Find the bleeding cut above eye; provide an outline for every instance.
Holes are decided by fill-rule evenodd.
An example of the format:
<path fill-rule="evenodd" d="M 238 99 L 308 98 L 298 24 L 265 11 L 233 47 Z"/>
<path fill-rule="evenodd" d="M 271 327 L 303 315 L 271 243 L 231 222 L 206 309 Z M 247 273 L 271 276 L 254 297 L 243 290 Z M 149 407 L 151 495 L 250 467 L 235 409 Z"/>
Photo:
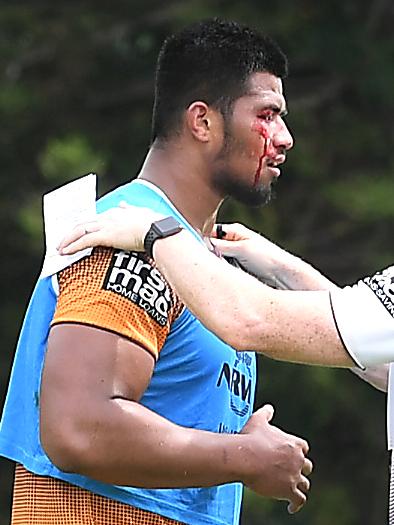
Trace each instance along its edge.
<path fill-rule="evenodd" d="M 263 120 L 262 119 L 261 121 L 259 116 L 252 128 L 253 130 L 258 132 L 264 139 L 266 139 L 270 136 L 269 135 L 267 127 L 267 122 Z"/>

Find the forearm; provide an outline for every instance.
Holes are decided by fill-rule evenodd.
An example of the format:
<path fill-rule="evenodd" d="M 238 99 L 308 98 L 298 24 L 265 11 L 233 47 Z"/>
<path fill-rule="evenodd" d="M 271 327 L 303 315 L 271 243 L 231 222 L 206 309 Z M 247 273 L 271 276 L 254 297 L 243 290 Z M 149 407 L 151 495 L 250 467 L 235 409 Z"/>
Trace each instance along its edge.
<path fill-rule="evenodd" d="M 277 267 L 276 274 L 276 279 L 278 284 L 278 288 L 289 290 L 328 290 L 338 287 L 312 266 L 301 259 L 288 253 L 287 256 L 283 261 L 283 265 Z"/>
<path fill-rule="evenodd" d="M 336 330 L 331 311 L 328 292 L 296 292 L 272 290 L 245 273 L 230 266 L 210 254 L 195 242 L 186 231 L 174 236 L 157 242 L 154 246 L 154 257 L 159 268 L 173 285 L 189 308 L 199 317 L 206 326 L 224 340 L 236 348 L 254 350 L 276 359 L 295 362 L 336 366 L 353 366 L 354 363 L 342 345 Z M 174 266 L 174 253 L 177 261 Z"/>
<path fill-rule="evenodd" d="M 250 263 L 246 266 L 252 267 L 252 272 L 260 280 L 278 289 L 291 290 L 329 290 L 337 286 L 328 279 L 311 265 L 300 258 L 284 250 L 261 236 L 256 235 L 256 237 L 245 243 L 243 248 L 242 257 Z"/>
<path fill-rule="evenodd" d="M 108 483 L 119 485 L 155 488 L 211 486 L 234 481 L 241 481 L 247 468 L 248 456 L 245 446 L 249 437 L 242 435 L 219 434 L 186 428 L 174 424 L 135 402 L 122 399 L 113 399 L 100 404 L 96 408 L 89 402 L 88 412 L 83 420 L 75 423 L 70 431 L 62 425 L 61 434 L 55 445 L 58 449 L 64 447 L 64 435 L 68 435 L 71 443 L 66 454 L 61 450 L 52 450 L 53 458 L 62 457 L 63 464 L 59 465 L 63 470 L 87 476 Z"/>

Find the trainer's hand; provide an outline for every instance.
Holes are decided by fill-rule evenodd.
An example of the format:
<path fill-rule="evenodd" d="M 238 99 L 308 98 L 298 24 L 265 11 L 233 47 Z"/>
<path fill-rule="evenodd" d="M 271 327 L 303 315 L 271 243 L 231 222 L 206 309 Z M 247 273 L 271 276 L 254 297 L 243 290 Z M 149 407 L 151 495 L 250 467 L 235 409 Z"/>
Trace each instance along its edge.
<path fill-rule="evenodd" d="M 251 471 L 243 480 L 244 484 L 257 493 L 263 496 L 281 500 L 289 501 L 288 513 L 294 513 L 300 510 L 306 502 L 308 492 L 310 487 L 310 483 L 307 477 L 312 471 L 313 466 L 311 461 L 306 456 L 309 449 L 308 443 L 303 439 L 286 433 L 270 424 L 274 411 L 273 406 L 267 405 L 254 413 L 242 430 L 240 434 L 247 434 L 250 438 L 250 460 L 249 467 Z"/>
<path fill-rule="evenodd" d="M 289 260 L 292 256 L 287 252 L 275 244 L 264 237 L 240 224 L 224 224 L 222 225 L 215 225 L 212 232 L 213 242 L 223 256 L 236 258 L 243 267 L 250 273 L 266 284 L 279 288 L 281 287 L 280 276 L 280 272 L 282 265 L 288 265 Z"/>
<path fill-rule="evenodd" d="M 144 251 L 143 242 L 146 234 L 150 227 L 151 223 L 163 218 L 163 215 L 154 212 L 150 209 L 128 205 L 122 201 L 119 207 L 109 209 L 109 210 L 97 215 L 95 220 L 83 223 L 77 226 L 67 235 L 63 239 L 58 247 L 59 253 L 63 255 L 73 254 L 88 247 L 103 246 L 113 247 L 127 250 Z"/>

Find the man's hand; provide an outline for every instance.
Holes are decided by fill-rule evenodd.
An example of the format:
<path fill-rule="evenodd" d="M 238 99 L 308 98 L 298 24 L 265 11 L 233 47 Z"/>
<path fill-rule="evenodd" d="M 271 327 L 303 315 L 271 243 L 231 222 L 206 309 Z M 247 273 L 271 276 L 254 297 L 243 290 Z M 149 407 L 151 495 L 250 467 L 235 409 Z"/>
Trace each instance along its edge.
<path fill-rule="evenodd" d="M 273 406 L 266 405 L 253 414 L 240 433 L 251 437 L 250 452 L 250 466 L 251 472 L 243 481 L 245 485 L 255 492 L 263 496 L 288 501 L 288 513 L 294 513 L 300 510 L 306 502 L 307 494 L 310 487 L 310 483 L 306 476 L 310 474 L 313 468 L 312 463 L 306 456 L 309 449 L 308 443 L 302 439 L 284 432 L 270 424 L 274 411 Z"/>
<path fill-rule="evenodd" d="M 59 253 L 63 255 L 73 254 L 88 247 L 102 246 L 113 247 L 126 250 L 144 251 L 144 238 L 152 223 L 163 218 L 164 216 L 149 209 L 140 207 L 127 205 L 123 202 L 116 208 L 112 208 L 98 215 L 95 220 L 83 223 L 75 227 L 62 241 L 58 248 Z"/>

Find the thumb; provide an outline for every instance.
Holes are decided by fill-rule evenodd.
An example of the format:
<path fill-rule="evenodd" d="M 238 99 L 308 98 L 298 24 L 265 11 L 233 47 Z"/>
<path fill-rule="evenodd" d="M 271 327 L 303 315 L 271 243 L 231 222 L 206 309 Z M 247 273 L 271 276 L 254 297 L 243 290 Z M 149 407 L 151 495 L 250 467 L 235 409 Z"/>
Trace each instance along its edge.
<path fill-rule="evenodd" d="M 274 415 L 274 408 L 272 405 L 268 404 L 267 404 L 255 412 L 266 417 L 267 422 L 270 422 L 272 419 Z"/>

